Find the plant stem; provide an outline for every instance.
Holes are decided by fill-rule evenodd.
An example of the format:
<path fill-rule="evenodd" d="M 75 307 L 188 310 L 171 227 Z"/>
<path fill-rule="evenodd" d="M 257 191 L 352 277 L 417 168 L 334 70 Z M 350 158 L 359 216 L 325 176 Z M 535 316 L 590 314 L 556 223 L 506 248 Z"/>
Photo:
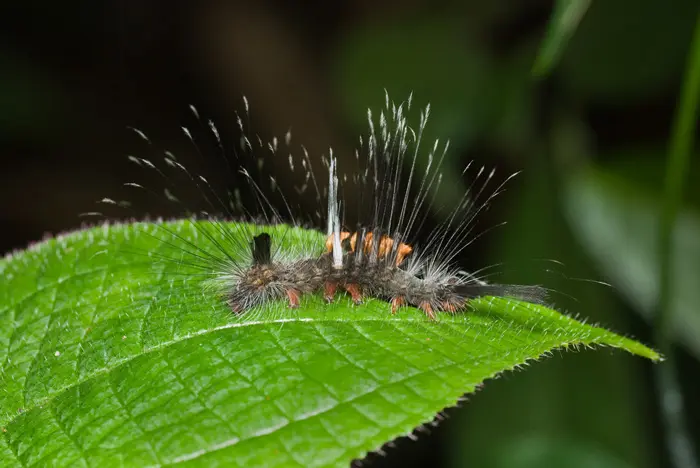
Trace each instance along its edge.
<path fill-rule="evenodd" d="M 698 466 L 693 447 L 687 432 L 684 419 L 684 407 L 673 350 L 672 325 L 673 296 L 672 287 L 674 283 L 673 272 L 673 235 L 677 217 L 682 201 L 683 192 L 687 179 L 697 122 L 700 97 L 700 14 L 699 14 L 690 48 L 687 67 L 674 124 L 670 143 L 665 182 L 664 204 L 660 219 L 659 254 L 660 293 L 655 328 L 655 340 L 660 352 L 665 355 L 667 362 L 657 367 L 656 377 L 669 452 L 674 465 L 679 468 L 694 468 Z"/>

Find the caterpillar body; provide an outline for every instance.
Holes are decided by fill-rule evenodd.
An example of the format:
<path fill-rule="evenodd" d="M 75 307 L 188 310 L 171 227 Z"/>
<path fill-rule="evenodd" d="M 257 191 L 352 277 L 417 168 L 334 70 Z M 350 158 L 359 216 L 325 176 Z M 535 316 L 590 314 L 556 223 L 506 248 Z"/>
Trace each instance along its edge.
<path fill-rule="evenodd" d="M 545 301 L 547 290 L 539 285 L 493 284 L 460 269 L 454 259 L 477 237 L 473 233 L 474 221 L 512 176 L 490 191 L 494 171 L 467 166 L 462 174 L 475 170 L 475 180 L 443 217 L 441 222 L 430 229 L 424 247 L 418 247 L 413 240 L 426 221 L 426 212 L 437 207 L 435 195 L 443 181 L 442 164 L 449 145 L 437 141 L 425 151 L 422 147 L 422 135 L 429 116 L 430 106 L 421 111 L 419 125 L 415 129 L 408 125 L 406 113 L 411 109 L 412 97 L 397 105 L 385 95 L 385 106 L 376 123 L 372 111 L 368 110 L 369 133 L 361 141 L 353 162 L 360 168 L 339 177 L 338 159 L 331 150 L 327 157 L 313 157 L 301 146 L 301 159 L 288 155 L 289 169 L 302 168 L 302 184 L 295 187 L 298 194 L 315 191 L 317 203 L 325 207 L 303 217 L 317 229 L 325 227 L 325 242 L 312 241 L 300 233 L 292 199 L 285 195 L 276 178 L 265 179 L 252 171 L 262 169 L 266 157 L 283 158 L 282 149 L 291 149 L 291 134 L 286 134 L 283 146 L 276 138 L 266 144 L 259 138 L 248 138 L 244 117 L 236 119 L 241 135 L 239 149 L 235 152 L 237 184 L 223 195 L 208 178 L 191 172 L 169 151 L 163 152 L 161 161 L 130 156 L 131 161 L 162 176 L 170 185 L 160 195 L 186 210 L 192 217 L 206 221 L 192 223 L 201 235 L 199 243 L 185 242 L 177 245 L 178 255 L 160 255 L 161 259 L 186 263 L 197 268 L 236 315 L 283 300 L 292 308 L 298 307 L 303 294 L 320 294 L 330 303 L 338 294 L 347 293 L 357 305 L 367 297 L 387 300 L 391 314 L 406 306 L 418 307 L 432 320 L 438 312 L 456 313 L 468 310 L 469 299 L 484 296 L 498 296 L 538 303 Z M 197 191 L 206 209 L 192 209 L 176 195 L 173 175 L 177 175 Z M 224 152 L 219 130 L 210 120 L 206 125 L 228 166 L 231 158 Z M 327 171 L 327 177 L 316 177 L 314 170 L 320 160 Z M 290 226 L 280 235 L 264 226 L 284 224 Z M 185 134 L 199 150 L 191 131 L 183 127 Z M 146 190 L 144 184 L 129 182 L 128 187 Z M 123 206 L 127 204 L 106 198 L 101 202 Z M 227 223 L 232 219 L 246 219 L 248 223 Z M 141 138 L 152 144 L 143 132 L 135 130 Z M 166 227 L 162 227 L 170 237 L 177 235 Z M 245 116 L 249 113 L 248 103 L 244 98 Z M 241 195 L 245 190 L 249 196 L 246 203 Z"/>

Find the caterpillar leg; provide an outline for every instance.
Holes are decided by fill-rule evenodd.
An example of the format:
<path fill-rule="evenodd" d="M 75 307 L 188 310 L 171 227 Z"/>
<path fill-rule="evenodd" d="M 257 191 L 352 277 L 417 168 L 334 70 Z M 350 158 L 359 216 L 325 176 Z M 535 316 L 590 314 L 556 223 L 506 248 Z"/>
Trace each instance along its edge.
<path fill-rule="evenodd" d="M 442 302 L 441 306 L 442 310 L 449 312 L 454 314 L 455 313 L 465 308 L 465 303 L 461 301 L 448 301 L 450 300 Z"/>
<path fill-rule="evenodd" d="M 436 319 L 432 306 L 429 302 L 425 301 L 424 301 L 419 304 L 419 308 L 432 320 Z"/>
<path fill-rule="evenodd" d="M 335 282 L 330 281 L 326 281 L 324 285 L 324 298 L 327 303 L 329 303 L 333 302 L 336 291 L 338 284 Z"/>
<path fill-rule="evenodd" d="M 297 290 L 293 288 L 291 288 L 286 290 L 287 298 L 288 296 L 289 306 L 291 308 L 298 308 L 300 303 L 300 299 L 301 293 Z"/>
<path fill-rule="evenodd" d="M 359 286 L 356 284 L 352 283 L 344 286 L 344 289 L 350 294 L 353 301 L 356 305 L 358 305 L 362 303 L 362 295 L 360 291 Z"/>
<path fill-rule="evenodd" d="M 394 314 L 397 312 L 398 308 L 402 307 L 406 302 L 404 297 L 402 296 L 396 296 L 398 297 L 394 297 L 391 301 L 391 313 Z"/>

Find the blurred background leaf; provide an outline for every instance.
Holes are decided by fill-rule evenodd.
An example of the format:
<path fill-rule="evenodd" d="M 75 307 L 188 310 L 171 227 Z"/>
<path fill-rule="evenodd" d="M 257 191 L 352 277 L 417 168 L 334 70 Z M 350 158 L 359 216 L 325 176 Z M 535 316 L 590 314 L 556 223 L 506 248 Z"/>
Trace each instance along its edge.
<path fill-rule="evenodd" d="M 585 171 L 568 180 L 565 200 L 567 216 L 581 242 L 630 304 L 651 321 L 659 298 L 657 257 L 654 248 L 658 243 L 658 230 L 659 194 L 647 186 L 637 186 L 635 181 L 611 171 L 600 168 Z M 700 295 L 700 212 L 687 208 L 680 213 L 674 236 L 676 248 L 674 262 L 673 306 L 674 330 L 681 340 L 696 357 L 700 358 L 700 315 L 698 309 Z M 639 157 L 635 165 L 642 165 Z M 658 167 L 657 174 L 662 172 Z"/>
<path fill-rule="evenodd" d="M 562 55 L 569 40 L 573 35 L 577 27 L 590 5 L 591 0 L 557 0 L 555 4 L 547 30 L 546 36 L 542 42 L 537 58 L 533 66 L 533 74 L 536 76 L 543 76 L 550 72 Z"/>

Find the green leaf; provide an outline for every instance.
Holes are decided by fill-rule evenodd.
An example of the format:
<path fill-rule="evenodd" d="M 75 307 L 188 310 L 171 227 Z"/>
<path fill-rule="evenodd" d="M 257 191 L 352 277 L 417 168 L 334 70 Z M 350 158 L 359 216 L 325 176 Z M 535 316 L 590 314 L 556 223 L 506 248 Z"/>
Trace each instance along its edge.
<path fill-rule="evenodd" d="M 569 40 L 572 36 L 591 3 L 591 0 L 558 0 L 555 5 L 545 38 L 542 43 L 540 50 L 533 66 L 532 73 L 536 76 L 541 77 L 548 74 L 556 64 L 561 56 Z"/>
<path fill-rule="evenodd" d="M 657 275 L 657 261 L 654 248 L 658 242 L 658 220 L 659 206 L 658 197 L 645 185 L 646 190 L 629 180 L 630 174 L 637 173 L 637 168 L 643 171 L 637 158 L 633 172 L 626 171 L 624 177 L 602 169 L 590 169 L 566 180 L 565 204 L 568 218 L 578 238 L 631 305 L 650 321 L 658 301 L 659 287 Z M 700 216 L 697 211 L 686 208 L 680 213 L 672 239 L 675 244 L 674 275 L 675 280 L 672 286 L 674 330 L 679 338 L 695 356 L 700 357 L 700 315 L 697 311 L 697 305 L 700 301 L 700 291 L 697 286 L 700 282 Z"/>
<path fill-rule="evenodd" d="M 233 316 L 186 263 L 155 261 L 159 254 L 175 255 L 172 246 L 185 248 L 185 242 L 204 242 L 189 220 L 168 224 L 171 235 L 151 224 L 103 226 L 52 239 L 1 260 L 0 271 L 4 280 L 0 289 L 0 345 L 3 350 L 0 384 L 1 465 L 133 465 L 182 463 L 251 466 L 343 466 L 388 441 L 406 435 L 488 379 L 557 350 L 610 345 L 658 361 L 661 356 L 641 344 L 543 307 L 504 299 L 487 298 L 471 301 L 472 311 L 459 315 L 439 314 L 437 321 L 430 321 L 420 311 L 407 307 L 392 317 L 387 304 L 373 299 L 357 308 L 346 297 L 328 306 L 317 296 L 304 296 L 300 309 L 290 311 L 282 301 L 240 317 Z M 311 241 L 322 243 L 323 235 L 303 230 Z M 284 228 L 269 228 L 274 240 Z M 153 258 L 128 252 L 152 252 Z"/>

